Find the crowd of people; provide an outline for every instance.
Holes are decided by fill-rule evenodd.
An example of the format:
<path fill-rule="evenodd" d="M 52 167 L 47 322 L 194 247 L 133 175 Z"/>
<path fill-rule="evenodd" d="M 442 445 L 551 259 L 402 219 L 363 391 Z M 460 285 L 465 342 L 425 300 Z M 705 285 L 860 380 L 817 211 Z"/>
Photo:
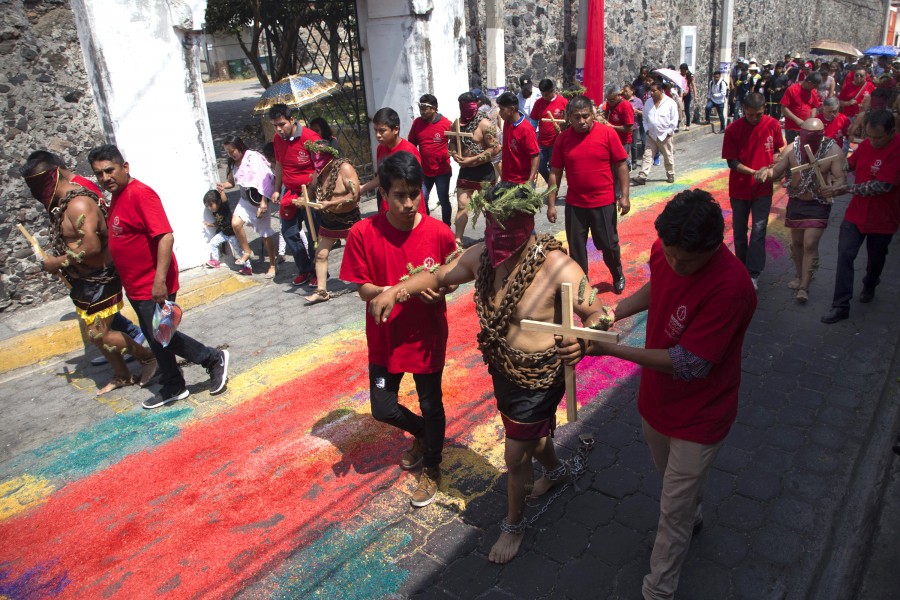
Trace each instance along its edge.
<path fill-rule="evenodd" d="M 489 560 L 506 564 L 518 554 L 523 537 L 525 503 L 572 479 L 571 465 L 557 456 L 552 440 L 557 406 L 564 395 L 563 370 L 589 355 L 611 355 L 643 366 L 638 404 L 644 434 L 662 481 L 659 525 L 643 590 L 644 598 L 671 598 L 692 536 L 703 526 L 701 500 L 705 478 L 736 416 L 743 337 L 756 308 L 758 280 L 766 262 L 765 239 L 775 181 L 784 178 L 789 198 L 786 219 L 797 276 L 788 284 L 805 303 L 834 196 L 853 194 L 841 227 L 833 304 L 823 323 L 847 319 L 853 291 L 853 261 L 864 241 L 869 255 L 860 302 L 872 302 L 889 244 L 900 223 L 900 137 L 895 135 L 896 84 L 900 65 L 821 63 L 789 57 L 774 64 L 737 60 L 730 87 L 720 73 L 712 73 L 705 113 L 717 112 L 729 177 L 734 253 L 725 244 L 725 214 L 710 194 L 700 189 L 676 193 L 654 222 L 658 239 L 649 250 L 650 281 L 609 307 L 594 301 L 603 284 L 588 283 L 588 233 L 609 271 L 609 290 L 621 296 L 626 290 L 616 219 L 630 211 L 630 186 L 643 185 L 661 158 L 668 183 L 675 182 L 674 133 L 695 123 L 692 110 L 700 100 L 688 65 L 681 65 L 681 87 L 643 67 L 634 83 L 609 86 L 600 103 L 580 94 L 567 100 L 550 79 L 519 78 L 519 92 L 503 92 L 492 102 L 478 90 L 466 90 L 457 99 L 460 117 L 452 121 L 440 114 L 438 97 L 427 93 L 418 98 L 419 116 L 404 139 L 397 110 L 383 106 L 371 121 L 378 144 L 376 177 L 364 183 L 323 120 L 301 123 L 287 105 L 276 104 L 267 111 L 275 132 L 271 147 L 257 153 L 237 137 L 226 138 L 227 172 L 202 198 L 210 216 L 210 268 L 222 265 L 221 245 L 227 243 L 241 272 L 251 273 L 247 226 L 261 237 L 269 263 L 265 276 L 274 276 L 286 248 L 299 270 L 291 284 L 312 286 L 309 305 L 328 301 L 328 254 L 339 243 L 345 244 L 339 277 L 355 285 L 366 309 L 370 401 L 373 418 L 407 432 L 413 440 L 400 459 L 402 469 L 422 469 L 409 502 L 416 507 L 428 506 L 438 494 L 446 423 L 441 388 L 448 333 L 446 296 L 462 284 L 474 281 L 477 342 L 487 364 L 505 434 L 508 508 Z M 142 386 L 160 372 L 161 392 L 143 405 L 149 409 L 168 405 L 189 395 L 175 357 L 207 367 L 214 395 L 226 389 L 229 356 L 178 331 L 164 347 L 153 335 L 153 312 L 163 301 L 174 301 L 179 287 L 172 229 L 157 193 L 130 175 L 130 165 L 114 145 L 92 149 L 88 158 L 99 187 L 67 170 L 55 154 L 35 151 L 21 171 L 32 193 L 49 210 L 54 238 L 43 268 L 68 279 L 80 320 L 116 373 L 106 390 L 136 382 L 122 358 L 129 353 L 140 361 Z M 525 330 L 521 320 L 553 321 L 559 313 L 563 282 L 579 290 L 571 306 L 587 328 L 608 329 L 621 319 L 647 311 L 647 335 L 644 349 Z M 548 222 L 556 222 L 564 177 L 566 248 L 553 236 L 535 233 L 535 215 L 545 207 Z M 120 313 L 125 290 L 150 351 L 136 342 Z M 421 415 L 397 402 L 404 374 L 413 375 Z M 465 237 L 470 217 L 486 219 L 483 242 Z M 377 194 L 376 214 L 362 218 L 359 199 L 369 191 Z M 455 219 L 450 199 L 451 161 L 458 165 Z M 430 216 L 428 197 L 436 192 L 440 219 Z M 279 207 L 280 236 L 272 226 L 270 208 Z M 224 190 L 241 189 L 233 212 Z M 541 476 L 533 482 L 532 460 L 541 464 Z"/>

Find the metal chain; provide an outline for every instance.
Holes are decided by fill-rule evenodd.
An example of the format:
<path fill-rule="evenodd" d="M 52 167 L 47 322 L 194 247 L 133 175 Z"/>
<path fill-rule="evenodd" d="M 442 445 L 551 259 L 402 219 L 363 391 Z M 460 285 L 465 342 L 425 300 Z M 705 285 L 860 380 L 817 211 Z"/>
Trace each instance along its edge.
<path fill-rule="evenodd" d="M 575 454 L 568 460 L 562 463 L 567 467 L 570 477 L 570 481 L 558 488 L 556 492 L 551 496 L 535 515 L 527 519 L 523 519 L 520 523 L 508 527 L 516 528 L 518 531 L 512 533 L 520 533 L 535 523 L 566 490 L 575 485 L 580 477 L 587 469 L 587 459 L 594 445 L 593 433 L 579 434 L 579 445 Z M 503 524 L 507 524 L 504 518 Z"/>

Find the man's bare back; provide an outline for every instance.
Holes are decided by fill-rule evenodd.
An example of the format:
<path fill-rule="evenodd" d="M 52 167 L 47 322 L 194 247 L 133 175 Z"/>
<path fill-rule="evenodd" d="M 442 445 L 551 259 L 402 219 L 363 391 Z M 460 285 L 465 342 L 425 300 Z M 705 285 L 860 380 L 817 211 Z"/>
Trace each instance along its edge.
<path fill-rule="evenodd" d="M 61 224 L 62 237 L 69 250 L 69 266 L 65 271 L 71 276 L 76 278 L 93 272 L 110 264 L 112 260 L 106 243 L 107 227 L 104 215 L 95 201 L 89 196 L 80 194 L 71 198 L 67 206 Z"/>

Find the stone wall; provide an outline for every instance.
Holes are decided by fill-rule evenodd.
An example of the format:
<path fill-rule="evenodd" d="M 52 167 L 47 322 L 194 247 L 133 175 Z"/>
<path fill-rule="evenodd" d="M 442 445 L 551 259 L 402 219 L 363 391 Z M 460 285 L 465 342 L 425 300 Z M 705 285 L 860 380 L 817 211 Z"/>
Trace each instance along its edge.
<path fill-rule="evenodd" d="M 681 26 L 697 26 L 696 86 L 704 104 L 709 71 L 719 65 L 721 0 L 608 0 L 605 4 L 605 82 L 622 84 L 633 80 L 642 64 L 658 67 L 681 63 Z M 746 58 L 777 61 L 785 52 L 798 51 L 805 54 L 811 41 L 820 38 L 837 39 L 851 43 L 862 49 L 878 43 L 883 25 L 883 2 L 862 3 L 857 0 L 802 0 L 789 6 L 775 0 L 736 0 L 734 5 L 733 58 L 737 59 L 741 40 L 746 42 Z M 573 81 L 580 9 L 586 0 L 504 0 L 507 88 L 517 89 L 517 78 L 525 72 L 535 80 L 548 77 L 565 85 Z M 485 17 L 483 0 L 466 0 L 471 87 L 481 87 L 485 64 Z"/>
<path fill-rule="evenodd" d="M 31 249 L 17 230 L 16 223 L 21 222 L 42 244 L 47 244 L 49 222 L 42 206 L 31 197 L 17 170 L 33 149 L 46 148 L 62 156 L 70 168 L 87 175 L 86 151 L 104 141 L 88 82 L 72 12 L 66 0 L 0 0 L 0 108 L 3 112 L 3 146 L 0 150 L 0 311 L 7 311 L 65 295 L 62 285 L 40 271 Z"/>

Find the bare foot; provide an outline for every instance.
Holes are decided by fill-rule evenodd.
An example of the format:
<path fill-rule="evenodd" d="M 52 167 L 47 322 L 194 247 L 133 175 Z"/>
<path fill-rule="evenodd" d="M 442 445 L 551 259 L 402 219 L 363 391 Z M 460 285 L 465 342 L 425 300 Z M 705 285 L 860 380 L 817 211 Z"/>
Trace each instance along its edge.
<path fill-rule="evenodd" d="M 530 496 L 526 499 L 530 500 L 538 498 L 542 496 L 555 487 L 564 484 L 571 482 L 571 477 L 567 474 L 553 480 L 547 477 L 543 476 L 536 481 Z"/>
<path fill-rule="evenodd" d="M 134 378 L 130 376 L 126 378 L 122 377 L 115 377 L 108 382 L 104 387 L 97 391 L 96 396 L 100 396 L 117 389 L 134 384 Z"/>
<path fill-rule="evenodd" d="M 275 277 L 276 273 L 276 268 L 275 266 L 271 266 L 265 276 L 266 279 L 272 279 Z"/>
<path fill-rule="evenodd" d="M 325 290 L 317 290 L 305 298 L 307 305 L 312 305 L 328 301 L 331 297 L 329 293 Z"/>
<path fill-rule="evenodd" d="M 501 532 L 500 536 L 491 549 L 489 556 L 490 561 L 497 564 L 505 564 L 511 561 L 517 554 L 524 535 L 523 533 L 515 534 L 505 532 Z"/>
<path fill-rule="evenodd" d="M 141 368 L 140 387 L 146 387 L 155 375 L 157 371 L 157 362 L 155 358 L 152 358 L 141 362 Z"/>

